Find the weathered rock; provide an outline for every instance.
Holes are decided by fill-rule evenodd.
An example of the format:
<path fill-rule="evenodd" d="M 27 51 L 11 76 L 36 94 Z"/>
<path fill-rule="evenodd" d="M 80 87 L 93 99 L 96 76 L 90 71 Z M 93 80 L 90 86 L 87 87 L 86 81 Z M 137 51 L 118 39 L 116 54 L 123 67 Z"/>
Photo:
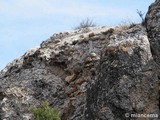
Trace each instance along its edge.
<path fill-rule="evenodd" d="M 92 33 L 89 34 L 89 37 L 92 37 L 96 35 L 92 32 Z"/>
<path fill-rule="evenodd" d="M 1 87 L 0 98 L 0 115 L 1 119 L 12 120 L 28 120 L 33 118 L 32 114 L 27 110 L 32 106 L 38 106 L 42 101 L 47 100 L 50 106 L 58 108 L 61 111 L 62 119 L 84 119 L 84 113 L 86 84 L 90 80 L 87 75 L 92 75 L 85 71 L 85 62 L 86 58 L 90 57 L 90 53 L 96 53 L 91 55 L 93 56 L 97 55 L 96 58 L 99 58 L 100 48 L 93 49 L 98 42 L 97 40 L 92 44 L 93 48 L 89 46 L 89 42 L 90 38 L 88 36 L 89 34 L 94 32 L 94 35 L 98 34 L 110 28 L 104 27 L 103 29 L 99 28 L 88 28 L 87 31 L 81 30 L 75 31 L 68 33 L 64 32 L 64 33 L 55 34 L 45 41 L 43 41 L 40 47 L 27 51 L 24 55 L 14 61 L 6 66 L 7 67 L 0 72 L 0 83 Z M 75 44 L 80 40 L 79 36 L 83 36 L 84 41 L 80 44 Z M 73 105 L 68 101 L 72 98 Z M 65 109 L 68 109 L 68 114 L 65 113 Z M 94 68 L 96 67 L 98 62 L 96 64 L 94 61 Z M 82 76 L 85 80 L 79 80 Z M 77 42 L 73 44 L 74 40 Z M 65 118 L 62 117 L 65 116 Z"/>
<path fill-rule="evenodd" d="M 145 30 L 146 29 L 139 25 L 132 26 L 120 27 L 111 28 L 107 27 L 96 27 L 76 30 L 72 32 L 66 32 L 55 34 L 45 41 L 41 43 L 40 47 L 28 51 L 22 56 L 6 66 L 0 73 L 0 119 L 5 120 L 28 120 L 33 119 L 33 116 L 28 109 L 32 106 L 38 106 L 42 101 L 47 100 L 50 106 L 58 108 L 60 111 L 62 120 L 109 120 L 125 119 L 124 114 L 126 113 L 158 113 L 158 88 L 157 67 L 154 63 L 150 49 L 150 47 Z"/>
<path fill-rule="evenodd" d="M 81 85 L 83 83 L 86 81 L 84 78 L 81 78 L 77 80 L 76 83 L 77 84 Z"/>
<path fill-rule="evenodd" d="M 158 0 L 156 0 L 154 3 L 149 6 L 149 9 L 146 15 L 145 20 L 145 24 L 147 31 L 148 36 L 150 43 L 151 47 L 151 51 L 154 59 L 157 63 L 158 64 L 160 65 L 160 1 Z"/>
<path fill-rule="evenodd" d="M 68 84 L 69 83 L 75 80 L 76 76 L 77 75 L 73 74 L 71 75 L 66 77 L 65 80 Z"/>
<path fill-rule="evenodd" d="M 158 74 L 157 75 L 159 79 L 159 99 L 160 97 L 160 1 L 158 0 L 155 1 L 155 2 L 150 5 L 147 13 L 145 18 L 145 22 L 144 22 L 146 27 L 147 33 L 148 38 L 150 43 L 151 51 L 153 58 L 154 59 L 158 66 L 157 70 Z M 159 112 L 159 117 L 160 115 L 160 110 Z M 160 102 L 159 105 L 160 107 Z"/>
<path fill-rule="evenodd" d="M 125 116 L 125 113 L 129 113 L 148 114 L 153 113 L 159 115 L 159 103 L 158 82 L 159 84 L 158 76 L 157 67 L 152 58 L 150 50 L 150 45 L 147 38 L 141 30 L 140 26 L 138 31 L 131 31 L 136 35 L 131 38 L 129 37 L 122 39 L 118 42 L 114 42 L 105 47 L 102 53 L 100 65 L 98 70 L 97 70 L 95 79 L 96 81 L 88 84 L 87 95 L 87 100 L 86 111 L 85 115 L 87 120 L 96 120 L 94 119 L 107 120 L 105 119 L 111 120 L 138 119 L 136 118 L 130 118 L 129 115 L 127 119 Z M 137 39 L 136 36 L 137 34 L 145 38 L 142 40 Z M 127 45 L 132 38 L 132 46 Z M 144 48 L 143 50 L 140 48 Z M 118 41 L 118 39 L 115 40 Z M 154 118 L 157 119 L 159 118 Z"/>
<path fill-rule="evenodd" d="M 106 39 L 104 35 L 102 35 L 102 37 L 101 35 L 99 39 L 101 40 L 105 40 Z"/>

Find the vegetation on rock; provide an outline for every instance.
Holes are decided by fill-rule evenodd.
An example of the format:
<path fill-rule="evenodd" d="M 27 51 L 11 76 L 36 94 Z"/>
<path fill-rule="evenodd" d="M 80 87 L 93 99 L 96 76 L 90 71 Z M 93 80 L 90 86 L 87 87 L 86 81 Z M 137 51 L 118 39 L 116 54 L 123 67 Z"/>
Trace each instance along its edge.
<path fill-rule="evenodd" d="M 75 30 L 83 28 L 94 27 L 97 25 L 93 22 L 94 21 L 88 18 L 86 19 L 81 21 L 79 25 L 78 25 L 74 28 Z"/>
<path fill-rule="evenodd" d="M 60 120 L 59 114 L 59 110 L 58 110 L 54 108 L 49 107 L 48 102 L 46 101 L 44 102 L 40 105 L 41 106 L 37 108 L 33 107 L 35 108 L 31 108 L 31 112 L 33 113 L 35 120 Z"/>

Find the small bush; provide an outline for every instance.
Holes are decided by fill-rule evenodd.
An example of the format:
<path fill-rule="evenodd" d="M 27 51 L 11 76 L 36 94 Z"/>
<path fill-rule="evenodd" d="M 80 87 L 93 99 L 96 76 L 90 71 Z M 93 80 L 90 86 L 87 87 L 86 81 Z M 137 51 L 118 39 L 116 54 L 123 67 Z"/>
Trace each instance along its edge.
<path fill-rule="evenodd" d="M 35 120 L 60 120 L 59 113 L 59 111 L 58 110 L 54 108 L 50 108 L 48 105 L 48 102 L 43 102 L 40 107 L 36 108 L 31 108 L 31 112 L 33 113 Z"/>
<path fill-rule="evenodd" d="M 97 25 L 94 23 L 93 22 L 91 19 L 87 18 L 87 19 L 81 21 L 79 25 L 74 28 L 75 30 L 83 28 L 94 27 Z"/>

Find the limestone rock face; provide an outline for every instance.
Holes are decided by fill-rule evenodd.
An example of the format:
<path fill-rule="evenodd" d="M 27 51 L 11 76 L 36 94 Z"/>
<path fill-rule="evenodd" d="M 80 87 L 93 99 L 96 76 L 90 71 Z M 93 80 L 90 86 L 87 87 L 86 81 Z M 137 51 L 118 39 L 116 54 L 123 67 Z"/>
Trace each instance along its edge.
<path fill-rule="evenodd" d="M 147 38 L 143 32 L 141 27 L 137 27 L 131 30 L 133 31 L 127 30 L 124 32 L 132 32 L 127 36 L 123 36 L 123 39 L 119 39 L 119 37 L 116 37 L 115 41 L 111 43 L 102 50 L 102 54 L 100 63 L 97 71 L 96 71 L 95 82 L 88 84 L 87 95 L 86 114 L 85 112 L 86 120 L 116 120 L 135 119 L 139 118 L 131 118 L 130 114 L 148 114 L 153 113 L 157 115 L 154 119 L 158 119 L 159 109 L 159 87 L 158 82 L 159 84 L 158 76 L 157 67 L 152 58 L 150 50 L 150 46 Z M 130 115 L 126 117 L 126 113 Z M 143 118 L 138 119 L 142 120 Z"/>
<path fill-rule="evenodd" d="M 151 49 L 154 60 L 160 65 L 160 1 L 158 0 L 156 0 L 154 3 L 149 6 L 149 9 L 146 16 L 145 21 L 147 32 L 150 44 L 151 44 Z"/>
<path fill-rule="evenodd" d="M 140 25 L 129 25 L 131 26 L 108 27 L 96 27 L 76 30 L 71 32 L 66 32 L 55 34 L 45 41 L 41 43 L 40 47 L 27 51 L 24 55 L 10 63 L 0 72 L 0 119 L 5 120 L 32 120 L 33 116 L 28 109 L 32 106 L 39 106 L 41 102 L 47 100 L 50 106 L 57 108 L 60 110 L 62 120 L 119 120 L 130 119 L 129 117 L 125 119 L 125 113 L 153 113 L 158 114 L 159 110 L 158 105 L 159 100 L 158 95 L 158 80 L 157 67 L 152 57 L 150 49 L 150 44 L 148 40 L 145 28 Z"/>

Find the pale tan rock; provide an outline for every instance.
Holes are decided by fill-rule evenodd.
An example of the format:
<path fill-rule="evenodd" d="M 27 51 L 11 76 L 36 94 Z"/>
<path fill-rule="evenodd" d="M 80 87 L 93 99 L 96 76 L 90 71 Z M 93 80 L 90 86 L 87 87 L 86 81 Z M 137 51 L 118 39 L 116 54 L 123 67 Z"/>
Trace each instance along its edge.
<path fill-rule="evenodd" d="M 71 75 L 66 77 L 65 80 L 68 84 L 69 83 L 75 80 L 76 76 L 77 75 L 73 74 Z"/>
<path fill-rule="evenodd" d="M 107 38 L 103 35 L 104 36 L 100 36 L 99 40 L 103 40 L 102 41 L 106 39 Z"/>
<path fill-rule="evenodd" d="M 75 87 L 70 88 L 67 92 L 68 95 L 70 95 L 78 90 L 77 86 L 73 86 Z"/>
<path fill-rule="evenodd" d="M 93 32 L 89 34 L 89 37 L 91 37 L 95 36 L 95 32 L 94 34 Z"/>
<path fill-rule="evenodd" d="M 78 79 L 78 81 L 77 79 L 75 83 L 79 85 L 80 85 L 86 81 L 83 77 L 81 78 Z"/>

